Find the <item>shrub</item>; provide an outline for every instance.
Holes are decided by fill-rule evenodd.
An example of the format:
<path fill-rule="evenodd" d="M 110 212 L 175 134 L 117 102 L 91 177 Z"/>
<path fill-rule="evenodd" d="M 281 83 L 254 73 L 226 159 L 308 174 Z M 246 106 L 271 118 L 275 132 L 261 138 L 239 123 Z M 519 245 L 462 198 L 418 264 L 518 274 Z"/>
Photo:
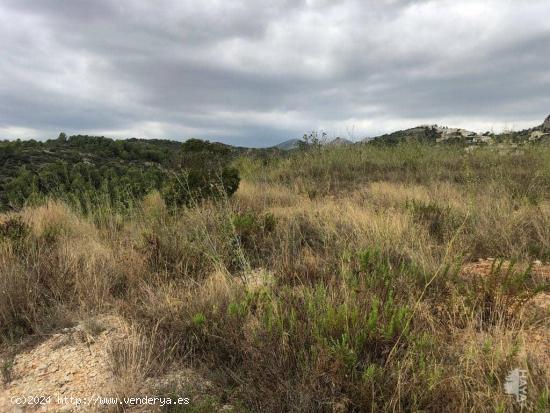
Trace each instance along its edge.
<path fill-rule="evenodd" d="M 4 238 L 9 240 L 18 242 L 25 238 L 29 233 L 29 228 L 27 224 L 19 216 L 15 216 L 9 218 L 3 222 L 0 223 L 0 240 Z"/>
<path fill-rule="evenodd" d="M 276 222 L 274 215 L 270 213 L 262 214 L 257 214 L 253 212 L 246 212 L 242 213 L 238 213 L 233 216 L 232 221 L 237 236 L 240 241 L 246 248 L 251 249 L 267 235 L 275 230 Z"/>
<path fill-rule="evenodd" d="M 219 198 L 223 196 L 231 196 L 238 188 L 240 178 L 237 170 L 233 168 L 225 168 L 219 173 L 205 169 L 197 169 L 185 170 L 180 173 L 174 174 L 170 177 L 164 185 L 161 192 L 166 204 L 172 206 L 190 206 L 204 199 L 213 198 Z"/>
<path fill-rule="evenodd" d="M 414 200 L 407 201 L 407 206 L 416 221 L 421 224 L 425 225 L 430 235 L 440 242 L 444 241 L 446 239 L 459 227 L 460 223 L 457 217 L 449 206 L 441 206 L 437 203 L 433 201 L 426 203 L 420 201 Z"/>

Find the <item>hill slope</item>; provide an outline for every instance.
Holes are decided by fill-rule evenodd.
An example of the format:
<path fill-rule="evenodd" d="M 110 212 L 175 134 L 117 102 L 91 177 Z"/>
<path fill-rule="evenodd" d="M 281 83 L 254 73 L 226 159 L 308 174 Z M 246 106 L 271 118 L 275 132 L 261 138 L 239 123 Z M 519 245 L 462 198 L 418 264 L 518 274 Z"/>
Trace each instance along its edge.
<path fill-rule="evenodd" d="M 423 125 L 378 136 L 374 138 L 366 138 L 362 142 L 369 142 L 389 144 L 412 141 L 430 143 L 458 143 L 468 145 L 473 145 L 497 143 L 501 142 L 522 143 L 526 143 L 530 142 L 534 143 L 550 141 L 550 117 L 549 115 L 541 125 L 521 131 L 508 131 L 498 134 L 487 132 L 481 134 L 463 129 L 436 125 Z"/>

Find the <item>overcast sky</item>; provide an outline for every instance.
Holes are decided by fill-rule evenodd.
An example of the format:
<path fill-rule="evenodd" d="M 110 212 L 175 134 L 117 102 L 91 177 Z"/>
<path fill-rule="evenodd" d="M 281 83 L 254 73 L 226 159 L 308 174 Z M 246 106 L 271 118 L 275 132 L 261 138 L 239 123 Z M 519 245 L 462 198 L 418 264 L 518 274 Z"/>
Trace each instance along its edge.
<path fill-rule="evenodd" d="M 480 131 L 507 128 L 520 129 L 538 124 L 550 113 L 550 0 L 423 1 L 403 0 L 354 1 L 310 0 L 267 1 L 97 0 L 0 0 L 0 138 L 55 138 L 59 132 L 101 134 L 112 137 L 133 137 L 183 139 L 199 137 L 247 146 L 267 146 L 302 135 L 305 131 L 325 129 L 329 135 L 357 139 L 420 124 L 435 123 Z"/>

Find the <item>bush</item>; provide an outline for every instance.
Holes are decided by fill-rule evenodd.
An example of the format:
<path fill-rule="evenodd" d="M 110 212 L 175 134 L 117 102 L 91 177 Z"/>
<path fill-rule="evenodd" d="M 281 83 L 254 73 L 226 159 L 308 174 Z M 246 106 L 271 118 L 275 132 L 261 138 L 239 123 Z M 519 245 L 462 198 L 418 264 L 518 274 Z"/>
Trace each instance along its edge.
<path fill-rule="evenodd" d="M 167 205 L 174 206 L 189 206 L 202 200 L 212 198 L 219 198 L 225 196 L 231 196 L 238 188 L 240 178 L 237 170 L 233 168 L 225 168 L 220 174 L 216 174 L 211 171 L 195 169 L 185 171 L 172 175 L 163 186 L 161 193 Z"/>
<path fill-rule="evenodd" d="M 162 194 L 167 204 L 173 206 L 191 205 L 204 199 L 230 196 L 237 191 L 240 179 L 238 170 L 229 166 L 231 151 L 226 145 L 191 139 L 182 144 L 182 150 L 175 162 L 177 173 L 172 173 L 162 188 Z"/>
<path fill-rule="evenodd" d="M 233 216 L 232 223 L 235 229 L 236 234 L 243 245 L 247 248 L 252 248 L 267 234 L 274 231 L 276 224 L 276 220 L 273 214 L 268 213 L 260 215 L 250 212 L 245 212 L 243 213 L 238 213 Z"/>
<path fill-rule="evenodd" d="M 432 201 L 428 203 L 415 200 L 407 201 L 407 206 L 416 222 L 425 225 L 430 235 L 440 242 L 441 242 L 448 238 L 459 227 L 460 223 L 457 216 L 453 212 L 451 208 L 447 206 L 441 206 L 437 203 Z"/>
<path fill-rule="evenodd" d="M 13 241 L 20 241 L 26 237 L 29 233 L 29 226 L 18 216 L 14 216 L 16 217 L 11 217 L 4 221 L 0 223 L 0 240 L 7 239 Z"/>

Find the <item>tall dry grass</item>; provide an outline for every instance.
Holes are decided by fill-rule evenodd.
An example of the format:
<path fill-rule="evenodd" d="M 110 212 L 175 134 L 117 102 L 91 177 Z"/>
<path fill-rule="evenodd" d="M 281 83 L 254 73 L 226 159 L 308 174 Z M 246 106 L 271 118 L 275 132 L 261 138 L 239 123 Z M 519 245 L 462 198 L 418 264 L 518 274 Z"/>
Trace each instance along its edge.
<path fill-rule="evenodd" d="M 544 280 L 521 272 L 475 279 L 462 277 L 459 272 L 462 263 L 490 256 L 527 262 L 550 259 L 550 201 L 547 188 L 549 151 L 497 155 L 489 150 L 467 155 L 454 148 L 416 147 L 406 148 L 337 148 L 276 159 L 266 166 L 249 159 L 238 160 L 246 174 L 236 195 L 173 211 L 154 193 L 126 213 L 105 209 L 85 216 L 56 201 L 0 218 L 0 335 L 5 345 L 26 335 L 47 331 L 91 313 L 117 313 L 133 325 L 131 340 L 113 345 L 111 351 L 121 394 L 134 394 L 150 375 L 160 374 L 172 364 L 183 364 L 208 371 L 225 394 L 253 411 L 507 411 L 513 409 L 513 401 L 502 393 L 502 380 L 512 367 L 526 368 L 530 373 L 529 397 L 534 410 L 543 411 L 548 407 L 548 361 L 534 337 L 548 322 L 548 313 L 528 311 L 524 300 L 547 288 Z M 511 162 L 526 169 L 510 168 Z"/>

